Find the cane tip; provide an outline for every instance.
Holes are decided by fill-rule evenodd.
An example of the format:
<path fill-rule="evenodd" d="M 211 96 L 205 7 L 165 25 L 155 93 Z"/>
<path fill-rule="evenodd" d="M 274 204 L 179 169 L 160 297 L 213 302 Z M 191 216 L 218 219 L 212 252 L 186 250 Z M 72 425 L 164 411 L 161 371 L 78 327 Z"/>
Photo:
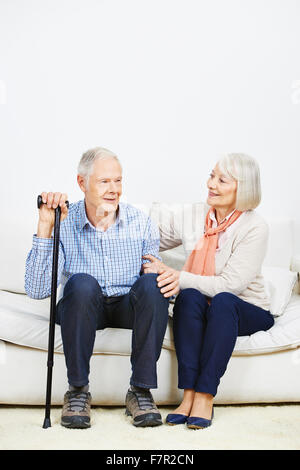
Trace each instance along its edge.
<path fill-rule="evenodd" d="M 51 423 L 50 418 L 46 418 L 44 419 L 43 428 L 45 429 L 49 427 L 51 427 Z"/>

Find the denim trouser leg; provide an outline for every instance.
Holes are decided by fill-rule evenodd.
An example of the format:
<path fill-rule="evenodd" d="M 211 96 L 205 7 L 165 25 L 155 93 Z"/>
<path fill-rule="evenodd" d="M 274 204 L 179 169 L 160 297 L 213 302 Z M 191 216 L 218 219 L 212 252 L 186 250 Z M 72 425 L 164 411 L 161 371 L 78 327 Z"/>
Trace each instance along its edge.
<path fill-rule="evenodd" d="M 129 294 L 134 315 L 134 319 L 132 339 L 132 352 L 131 356 L 132 372 L 130 383 L 132 385 L 148 388 L 157 388 L 157 377 L 156 364 L 159 358 L 166 329 L 168 320 L 168 310 L 169 300 L 162 295 L 156 281 L 157 274 L 143 274 L 133 285 Z"/>
<path fill-rule="evenodd" d="M 206 323 L 205 315 L 208 305 L 206 298 L 198 290 L 188 288 L 181 291 L 176 299 L 173 311 L 173 330 L 175 347 L 178 363 L 178 388 L 194 389 L 199 373 L 199 366 L 202 346 Z"/>
<path fill-rule="evenodd" d="M 97 328 L 104 328 L 104 324 L 101 325 L 101 318 L 103 318 L 103 297 L 101 289 L 97 281 L 91 275 L 79 273 L 72 276 L 68 281 L 64 289 L 64 294 L 62 299 L 58 302 L 57 309 L 57 317 L 56 322 L 61 325 L 61 331 L 63 346 L 67 369 L 68 381 L 70 385 L 77 386 L 83 386 L 88 384 L 89 368 L 90 357 L 92 355 L 96 332 Z"/>
<path fill-rule="evenodd" d="M 190 388 L 196 391 L 216 395 L 220 379 L 225 372 L 234 348 L 237 336 L 251 335 L 257 331 L 267 330 L 273 326 L 274 322 L 273 316 L 269 312 L 242 300 L 233 294 L 225 292 L 215 295 L 209 304 L 205 296 L 195 289 L 185 289 L 178 295 L 174 308 L 174 338 L 178 362 L 179 388 Z"/>
<path fill-rule="evenodd" d="M 88 384 L 89 364 L 94 345 L 96 330 L 107 327 L 132 329 L 132 349 L 131 356 L 132 372 L 130 384 L 147 388 L 157 388 L 156 363 L 160 355 L 163 340 L 168 320 L 168 300 L 161 294 L 156 282 L 157 274 L 144 274 L 133 285 L 129 293 L 118 298 L 105 298 L 97 281 L 91 276 L 87 274 L 75 274 L 68 281 L 65 287 L 63 297 L 57 305 L 57 317 L 56 322 L 61 325 L 61 330 L 69 384 L 76 386 L 82 386 Z"/>

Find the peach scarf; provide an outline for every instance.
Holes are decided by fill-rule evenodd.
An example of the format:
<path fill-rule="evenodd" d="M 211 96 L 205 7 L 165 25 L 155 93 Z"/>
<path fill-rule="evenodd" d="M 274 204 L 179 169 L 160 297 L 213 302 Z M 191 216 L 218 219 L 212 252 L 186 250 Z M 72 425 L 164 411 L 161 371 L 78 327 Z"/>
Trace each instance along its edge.
<path fill-rule="evenodd" d="M 225 231 L 227 227 L 234 223 L 242 213 L 242 212 L 235 210 L 233 214 L 227 220 L 225 219 L 220 225 L 215 228 L 211 228 L 213 222 L 209 215 L 215 210 L 211 207 L 206 216 L 205 231 L 204 236 L 200 238 L 191 254 L 190 255 L 182 269 L 189 272 L 206 276 L 211 276 L 215 275 L 215 254 L 218 242 L 218 233 Z"/>

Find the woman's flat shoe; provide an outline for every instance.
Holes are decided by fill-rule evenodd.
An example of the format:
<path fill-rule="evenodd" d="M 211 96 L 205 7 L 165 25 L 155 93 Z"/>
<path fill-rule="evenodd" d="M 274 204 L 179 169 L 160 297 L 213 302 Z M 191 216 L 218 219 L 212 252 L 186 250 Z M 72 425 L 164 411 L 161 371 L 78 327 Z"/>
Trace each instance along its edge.
<path fill-rule="evenodd" d="M 212 410 L 212 414 L 211 419 L 209 419 L 198 417 L 188 417 L 187 422 L 187 427 L 193 429 L 200 429 L 209 427 L 212 423 L 213 418 L 214 414 L 214 410 Z"/>
<path fill-rule="evenodd" d="M 187 422 L 188 416 L 180 414 L 168 414 L 166 418 L 166 423 L 170 425 L 184 424 Z"/>

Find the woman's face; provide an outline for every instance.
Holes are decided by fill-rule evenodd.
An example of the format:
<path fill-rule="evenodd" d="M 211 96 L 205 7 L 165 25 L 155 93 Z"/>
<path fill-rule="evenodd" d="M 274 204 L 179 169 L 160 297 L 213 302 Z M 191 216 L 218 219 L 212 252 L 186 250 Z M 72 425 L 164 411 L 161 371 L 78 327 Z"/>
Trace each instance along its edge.
<path fill-rule="evenodd" d="M 213 169 L 207 182 L 208 191 L 207 204 L 218 210 L 219 209 L 225 210 L 229 213 L 235 209 L 236 201 L 237 181 L 221 173 L 221 172 L 217 164 L 214 169 Z"/>

